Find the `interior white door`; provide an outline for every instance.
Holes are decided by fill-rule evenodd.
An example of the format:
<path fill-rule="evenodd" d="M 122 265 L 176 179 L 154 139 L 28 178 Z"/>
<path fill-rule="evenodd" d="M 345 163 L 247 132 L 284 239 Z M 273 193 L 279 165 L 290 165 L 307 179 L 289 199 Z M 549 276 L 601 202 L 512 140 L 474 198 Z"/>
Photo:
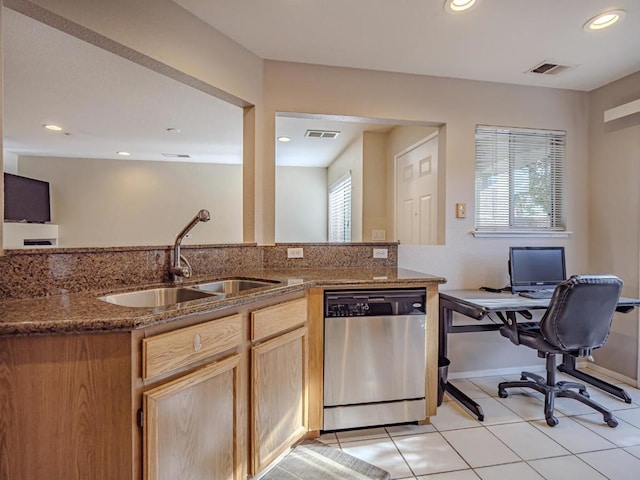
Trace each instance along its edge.
<path fill-rule="evenodd" d="M 396 176 L 395 180 L 396 202 L 396 237 L 399 242 L 405 244 L 437 244 L 437 192 L 438 184 L 437 180 L 438 156 L 438 138 L 436 134 L 426 138 L 401 154 L 396 156 Z"/>

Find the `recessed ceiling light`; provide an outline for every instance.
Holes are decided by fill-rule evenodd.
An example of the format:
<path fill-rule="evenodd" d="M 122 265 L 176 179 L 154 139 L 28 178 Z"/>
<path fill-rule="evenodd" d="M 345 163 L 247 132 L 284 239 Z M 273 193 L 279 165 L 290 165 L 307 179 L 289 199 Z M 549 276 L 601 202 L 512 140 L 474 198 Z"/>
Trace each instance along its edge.
<path fill-rule="evenodd" d="M 445 10 L 449 13 L 455 14 L 463 12 L 468 10 L 477 4 L 479 0 L 446 0 L 444 4 Z"/>
<path fill-rule="evenodd" d="M 43 127 L 49 130 L 54 131 L 60 131 L 64 130 L 60 126 L 52 124 L 44 124 Z"/>
<path fill-rule="evenodd" d="M 278 141 L 283 142 L 290 142 L 291 140 L 291 138 L 287 136 L 281 136 L 277 138 Z"/>
<path fill-rule="evenodd" d="M 132 154 L 129 152 L 123 151 L 122 151 L 115 152 L 119 155 L 124 156 L 129 156 Z"/>
<path fill-rule="evenodd" d="M 626 10 L 616 9 L 618 10 L 612 10 L 601 13 L 593 17 L 586 22 L 583 27 L 584 31 L 598 30 L 606 28 L 622 20 L 626 15 Z"/>

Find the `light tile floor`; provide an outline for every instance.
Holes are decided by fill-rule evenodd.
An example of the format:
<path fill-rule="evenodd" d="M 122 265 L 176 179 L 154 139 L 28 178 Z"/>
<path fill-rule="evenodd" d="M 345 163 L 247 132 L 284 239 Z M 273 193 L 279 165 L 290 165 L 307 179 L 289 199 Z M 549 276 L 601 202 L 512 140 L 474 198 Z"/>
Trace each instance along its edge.
<path fill-rule="evenodd" d="M 497 382 L 519 378 L 514 376 L 459 379 L 451 381 L 482 405 L 486 421 L 479 422 L 456 402 L 445 396 L 445 400 L 430 425 L 404 425 L 322 434 L 320 440 L 390 472 L 392 479 L 444 480 L 564 480 L 571 478 L 586 480 L 636 480 L 640 478 L 640 390 L 606 377 L 598 372 L 597 376 L 626 389 L 634 400 L 630 405 L 592 387 L 588 389 L 592 398 L 614 411 L 620 425 L 613 429 L 603 423 L 601 415 L 571 399 L 560 399 L 555 403 L 559 425 L 549 428 L 544 419 L 542 395 L 528 390 L 510 389 L 508 399 L 497 398 Z M 558 379 L 572 379 L 559 373 Z"/>

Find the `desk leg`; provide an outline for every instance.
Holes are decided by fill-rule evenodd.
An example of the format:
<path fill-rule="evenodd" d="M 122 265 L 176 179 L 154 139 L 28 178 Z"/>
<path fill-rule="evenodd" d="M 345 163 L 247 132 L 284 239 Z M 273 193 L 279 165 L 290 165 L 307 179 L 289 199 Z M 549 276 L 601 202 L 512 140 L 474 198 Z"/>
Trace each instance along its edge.
<path fill-rule="evenodd" d="M 481 406 L 474 401 L 464 393 L 452 384 L 447 382 L 445 387 L 445 391 L 449 394 L 477 417 L 479 421 L 484 421 L 484 414 Z"/>
<path fill-rule="evenodd" d="M 607 382 L 580 371 L 575 368 L 575 357 L 564 353 L 563 358 L 563 362 L 557 367 L 559 371 L 570 375 L 607 392 L 612 395 L 617 397 L 629 404 L 632 403 L 632 399 L 626 391 Z"/>
<path fill-rule="evenodd" d="M 440 301 L 439 316 L 439 356 L 446 357 L 447 353 L 447 337 L 452 325 L 452 317 L 453 311 L 444 307 Z M 445 391 L 449 394 L 477 417 L 479 421 L 484 421 L 484 414 L 481 406 L 452 384 L 448 382 L 445 385 Z"/>

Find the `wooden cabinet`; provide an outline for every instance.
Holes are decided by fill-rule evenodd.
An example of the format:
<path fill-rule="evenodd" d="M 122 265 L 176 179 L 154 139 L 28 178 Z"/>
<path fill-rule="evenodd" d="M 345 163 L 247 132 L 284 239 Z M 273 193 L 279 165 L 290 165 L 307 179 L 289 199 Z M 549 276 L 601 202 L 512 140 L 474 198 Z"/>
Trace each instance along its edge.
<path fill-rule="evenodd" d="M 186 372 L 173 375 L 172 379 L 143 392 L 144 431 L 143 436 L 144 480 L 203 479 L 240 480 L 242 472 L 242 432 L 240 428 L 241 395 L 240 348 L 242 344 L 242 316 L 237 314 L 146 338 L 142 342 L 142 376 L 145 380 L 174 372 Z"/>
<path fill-rule="evenodd" d="M 12 336 L 0 337 L 0 480 L 46 479 L 51 480 L 115 480 L 136 478 L 134 459 L 137 446 L 134 439 L 135 427 L 135 412 L 132 408 L 131 349 L 130 333 L 126 332 L 98 334 Z"/>
<path fill-rule="evenodd" d="M 241 480 L 262 470 L 308 432 L 309 398 L 308 306 L 317 307 L 299 292 L 264 299 L 219 311 L 184 316 L 148 328 L 122 332 L 11 336 L 0 337 L 0 480 L 21 480 L 26 478 L 120 480 L 192 479 Z"/>
<path fill-rule="evenodd" d="M 241 478 L 241 450 L 238 413 L 240 409 L 239 386 L 240 379 L 239 366 L 240 356 L 236 354 L 231 357 L 201 368 L 189 374 L 155 388 L 144 393 L 144 436 L 145 480 L 202 479 L 237 480 Z"/>
<path fill-rule="evenodd" d="M 252 338 L 262 341 L 251 347 L 251 457 L 252 473 L 258 473 L 298 440 L 307 432 L 307 378 L 308 374 L 307 349 L 307 329 L 305 325 L 307 314 L 307 300 L 302 299 L 258 311 L 252 313 Z"/>
<path fill-rule="evenodd" d="M 142 378 L 145 380 L 194 364 L 199 361 L 241 345 L 242 321 L 242 316 L 238 314 L 153 336 L 142 340 Z"/>

